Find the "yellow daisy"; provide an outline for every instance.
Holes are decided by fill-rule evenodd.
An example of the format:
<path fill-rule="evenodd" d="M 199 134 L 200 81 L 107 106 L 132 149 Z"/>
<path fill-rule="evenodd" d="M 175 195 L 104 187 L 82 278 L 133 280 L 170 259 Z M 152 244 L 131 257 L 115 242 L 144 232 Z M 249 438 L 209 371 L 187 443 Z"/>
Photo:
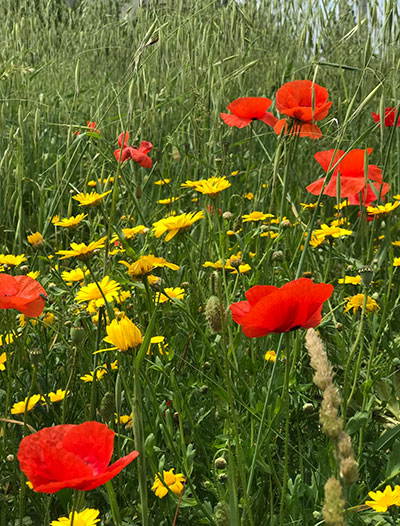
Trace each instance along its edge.
<path fill-rule="evenodd" d="M 192 181 L 188 180 L 184 183 L 181 184 L 181 187 L 192 188 L 197 191 L 212 198 L 214 198 L 221 192 L 225 189 L 230 188 L 231 184 L 225 176 L 219 177 L 214 176 L 207 179 L 203 179 L 196 181 Z"/>
<path fill-rule="evenodd" d="M 43 246 L 43 237 L 41 233 L 40 232 L 36 232 L 32 234 L 27 236 L 27 240 L 29 244 L 30 244 L 35 248 L 41 248 L 39 247 Z"/>
<path fill-rule="evenodd" d="M 174 468 L 170 469 L 172 470 L 167 471 L 163 470 L 163 483 L 158 475 L 156 473 L 154 483 L 152 489 L 157 497 L 162 498 L 166 496 L 168 492 L 168 489 L 177 495 L 180 495 L 183 490 L 185 481 L 185 477 L 182 473 L 174 474 Z"/>
<path fill-rule="evenodd" d="M 6 368 L 5 363 L 7 360 L 7 356 L 5 352 L 3 352 L 0 356 L 0 371 L 4 371 Z"/>
<path fill-rule="evenodd" d="M 364 502 L 366 505 L 372 508 L 377 512 L 386 512 L 388 508 L 393 505 L 400 506 L 400 486 L 396 485 L 394 489 L 391 488 L 391 486 L 387 485 L 384 491 L 380 491 L 374 492 L 372 491 L 368 493 L 372 500 Z"/>
<path fill-rule="evenodd" d="M 81 193 L 77 195 L 72 197 L 74 200 L 78 201 L 80 206 L 92 206 L 97 205 L 102 201 L 105 196 L 112 192 L 112 190 L 99 194 L 96 192 L 85 193 Z"/>
<path fill-rule="evenodd" d="M 71 526 L 72 523 L 75 526 L 95 526 L 100 520 L 98 517 L 100 512 L 99 510 L 87 508 L 81 512 L 72 512 L 75 514 L 70 513 L 68 517 L 61 517 L 51 522 L 49 526 Z"/>
<path fill-rule="evenodd" d="M 59 389 L 55 392 L 51 392 L 47 394 L 48 399 L 53 403 L 61 401 L 70 394 L 70 391 L 62 390 L 63 389 Z M 44 398 L 44 402 L 46 401 Z"/>
<path fill-rule="evenodd" d="M 167 198 L 158 200 L 157 203 L 160 204 L 164 205 L 168 205 L 173 203 L 179 199 L 179 197 L 170 197 L 172 198 Z"/>
<path fill-rule="evenodd" d="M 118 299 L 120 287 L 119 283 L 113 280 L 109 276 L 105 276 L 99 283 L 98 285 L 94 282 L 80 288 L 74 300 L 78 303 L 88 301 L 93 309 L 95 306 L 96 308 L 105 305 L 105 299 L 109 302 L 113 301 L 113 299 Z"/>
<path fill-rule="evenodd" d="M 66 228 L 73 228 L 77 226 L 86 216 L 87 218 L 87 214 L 81 213 L 76 216 L 72 216 L 68 218 L 65 218 L 61 220 L 54 222 L 54 225 Z"/>
<path fill-rule="evenodd" d="M 41 394 L 36 394 L 29 397 L 31 398 L 26 397 L 24 401 L 14 403 L 14 404 L 11 410 L 11 414 L 21 414 L 25 413 L 25 407 L 27 411 L 31 411 L 34 408 L 41 398 Z"/>
<path fill-rule="evenodd" d="M 165 288 L 164 291 L 165 294 L 158 292 L 157 291 L 155 301 L 158 303 L 163 303 L 169 301 L 171 300 L 169 299 L 174 299 L 183 300 L 185 293 L 184 289 L 179 287 L 174 287 L 176 288 Z"/>
<path fill-rule="evenodd" d="M 361 276 L 357 275 L 359 276 L 345 276 L 345 277 L 338 280 L 338 283 L 341 284 L 348 284 L 359 285 L 361 282 Z"/>
<path fill-rule="evenodd" d="M 187 230 L 195 222 L 203 218 L 204 218 L 204 214 L 201 210 L 200 212 L 192 212 L 187 214 L 185 213 L 178 215 L 165 218 L 158 221 L 153 224 L 155 237 L 157 238 L 161 237 L 164 233 L 168 232 L 166 236 L 165 241 L 167 242 L 175 236 L 178 232 Z"/>
<path fill-rule="evenodd" d="M 264 357 L 266 361 L 275 362 L 276 360 L 276 352 L 274 350 L 270 350 L 266 352 Z"/>
<path fill-rule="evenodd" d="M 121 351 L 127 351 L 136 347 L 142 343 L 143 339 L 140 329 L 128 318 L 124 317 L 120 320 L 116 319 L 112 320 L 111 324 L 106 326 L 107 337 L 104 338 L 104 341 L 113 345 L 113 349 Z"/>
<path fill-rule="evenodd" d="M 96 381 L 98 381 L 102 379 L 107 372 L 107 366 L 105 363 L 104 365 L 96 369 Z M 92 370 L 91 372 L 87 374 L 80 377 L 81 380 L 87 383 L 89 382 L 93 382 L 94 378 L 94 373 Z"/>
<path fill-rule="evenodd" d="M 17 266 L 18 266 L 23 262 L 28 260 L 26 259 L 25 254 L 17 255 L 17 256 L 9 254 L 5 255 L 6 254 L 0 254 L 0 265 Z"/>
<path fill-rule="evenodd" d="M 349 310 L 353 309 L 353 314 L 355 314 L 358 309 L 362 309 L 364 302 L 364 294 L 358 294 L 351 297 L 346 298 L 348 302 L 344 311 L 344 313 L 348 312 Z M 371 312 L 376 311 L 380 308 L 379 307 L 375 300 L 368 296 L 366 306 L 366 310 Z"/>
<path fill-rule="evenodd" d="M 89 270 L 87 270 L 83 271 L 81 268 L 77 268 L 70 271 L 63 271 L 61 275 L 62 279 L 69 285 L 71 286 L 72 284 L 76 282 L 83 281 L 85 276 L 89 274 Z"/>
<path fill-rule="evenodd" d="M 64 259 L 72 257 L 76 257 L 76 258 L 81 260 L 88 259 L 93 253 L 96 249 L 104 248 L 104 243 L 106 239 L 106 236 L 95 242 L 92 242 L 87 245 L 84 243 L 76 244 L 78 243 L 71 243 L 71 250 L 61 250 L 55 253 L 64 256 L 59 259 Z"/>
<path fill-rule="evenodd" d="M 122 260 L 119 262 L 128 268 L 127 274 L 136 280 L 141 280 L 148 275 L 156 268 L 162 267 L 166 267 L 172 270 L 179 270 L 179 266 L 175 264 L 167 262 L 164 258 L 158 257 L 151 255 L 143 255 L 136 261 L 131 264 L 127 262 Z"/>
<path fill-rule="evenodd" d="M 265 213 L 258 211 L 254 211 L 249 214 L 246 214 L 242 216 L 242 222 L 256 222 L 265 220 L 265 219 L 274 217 L 273 214 Z"/>
<path fill-rule="evenodd" d="M 392 203 L 387 203 L 383 205 L 379 205 L 375 207 L 371 206 L 367 206 L 367 211 L 368 215 L 382 215 L 391 213 L 394 210 L 399 206 L 400 206 L 400 202 L 396 201 L 398 202 Z"/>
<path fill-rule="evenodd" d="M 165 179 L 161 179 L 154 182 L 155 185 L 161 186 L 167 184 L 169 184 L 171 180 L 167 178 Z"/>

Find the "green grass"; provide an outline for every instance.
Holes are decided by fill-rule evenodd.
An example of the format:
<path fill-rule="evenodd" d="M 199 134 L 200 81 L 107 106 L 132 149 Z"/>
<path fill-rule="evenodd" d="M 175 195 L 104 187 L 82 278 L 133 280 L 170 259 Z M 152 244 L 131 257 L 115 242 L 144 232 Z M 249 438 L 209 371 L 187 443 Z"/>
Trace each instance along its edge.
<path fill-rule="evenodd" d="M 399 286 L 393 258 L 398 256 L 398 212 L 366 225 L 355 207 L 345 209 L 353 235 L 302 252 L 306 232 L 334 219 L 336 199 L 322 196 L 323 208 L 304 211 L 299 203 L 316 201 L 304 188 L 323 174 L 313 154 L 328 149 L 374 148 L 369 161 L 381 168 L 390 188 L 386 202 L 399 192 L 400 140 L 398 128 L 375 127 L 370 112 L 383 113 L 386 106 L 399 106 L 399 12 L 395 2 L 369 2 L 366 17 L 348 2 L 250 2 L 219 7 L 219 1 L 171 2 L 165 7 L 141 9 L 123 20 L 118 13 L 118 2 L 83 1 L 70 8 L 58 1 L 29 0 L 0 5 L 1 60 L 0 68 L 0 253 L 27 254 L 26 271 L 41 270 L 38 279 L 51 298 L 45 308 L 57 318 L 51 328 L 40 323 L 19 328 L 15 311 L 0 311 L 1 334 L 21 333 L 7 348 L 6 370 L 0 373 L 0 416 L 10 420 L 12 405 L 33 393 L 46 393 L 68 386 L 72 394 L 63 402 L 14 417 L 38 430 L 50 425 L 99 419 L 117 431 L 115 450 L 118 457 L 135 447 L 141 449 L 141 467 L 133 464 L 112 481 L 123 525 L 288 525 L 323 524 L 324 485 L 330 476 L 339 476 L 333 442 L 321 432 L 318 414 L 321 401 L 300 330 L 282 343 L 277 333 L 258 339 L 246 338 L 227 312 L 223 334 L 212 333 L 204 317 L 205 299 L 214 293 L 224 307 L 244 299 L 244 291 L 256 284 L 282 285 L 307 271 L 316 282 L 332 283 L 336 290 L 325 306 L 320 329 L 342 398 L 342 410 L 360 468 L 359 482 L 344 488 L 347 524 L 390 524 L 390 516 L 355 509 L 382 483 L 399 483 L 397 430 L 399 425 Z M 80 286 L 68 287 L 59 274 L 84 263 L 47 257 L 75 242 L 88 242 L 116 234 L 133 223 L 120 217 L 131 215 L 135 222 L 150 227 L 169 212 L 183 213 L 201 210 L 207 215 L 187 233 L 168 242 L 149 233 L 124 242 L 125 255 L 108 257 L 102 250 L 91 259 L 88 283 L 108 275 L 133 295 L 122 308 L 144 333 L 166 336 L 168 355 L 145 355 L 142 362 L 126 352 L 93 355 L 105 335 L 105 316 L 96 326 L 87 312 L 73 301 Z M 242 96 L 265 96 L 274 100 L 270 109 L 276 116 L 275 94 L 280 85 L 296 79 L 310 79 L 327 88 L 333 105 L 321 127 L 323 138 L 279 141 L 272 129 L 260 122 L 242 130 L 226 127 L 219 115 L 231 101 Z M 0 524 L 49 524 L 72 509 L 72 492 L 66 489 L 52 497 L 26 489 L 15 457 L 26 426 L 1 422 Z M 130 279 L 118 259 L 133 261 L 142 254 L 154 254 L 180 266 L 180 270 L 159 270 L 165 287 L 183 287 L 187 295 L 181 303 L 154 305 L 154 291 Z M 366 289 L 336 282 L 346 274 L 355 275 L 362 265 L 373 265 L 374 277 L 368 291 L 381 308 L 377 313 L 343 314 L 345 299 Z M 113 154 L 120 132 L 130 131 L 129 145 L 151 140 L 153 167 L 149 172 L 135 164 L 117 165 Z M 188 477 L 181 504 L 173 493 L 160 500 L 150 491 L 156 472 L 173 468 Z M 98 208 L 79 209 L 72 195 L 91 190 L 88 181 L 118 177 L 118 186 Z M 259 238 L 260 227 L 242 224 L 240 216 L 256 209 L 288 217 L 292 227 L 274 226 L 278 239 Z M 180 187 L 184 181 L 232 174 L 231 186 L 214 201 Z M 245 275 L 218 274 L 201 265 L 240 252 L 253 269 Z M 110 494 L 103 486 L 86 494 L 85 506 L 100 509 L 102 524 L 112 524 Z M 84 384 L 78 377 L 118 358 L 119 368 L 93 384 Z M 54 214 L 67 217 L 83 212 L 89 214 L 76 230 L 57 229 L 50 223 Z M 114 424 L 113 413 L 129 414 L 134 409 L 134 430 Z M 28 233 L 42 232 L 46 245 L 37 252 L 26 241 Z M 115 409 L 106 417 L 99 412 L 105 394 L 115 394 Z M 275 367 L 264 360 L 264 353 L 281 345 L 283 352 Z M 219 472 L 213 461 L 223 455 L 228 467 Z M 100 133 L 86 132 L 85 123 L 95 120 Z M 167 207 L 156 202 L 172 196 L 181 198 Z M 228 221 L 207 206 L 233 213 Z M 158 179 L 171 179 L 169 186 L 153 185 Z M 225 235 L 227 230 L 243 229 L 237 237 Z M 116 187 L 98 183 L 98 192 Z M 250 201 L 242 197 L 249 191 L 256 197 Z M 7 272 L 21 274 L 22 267 Z"/>

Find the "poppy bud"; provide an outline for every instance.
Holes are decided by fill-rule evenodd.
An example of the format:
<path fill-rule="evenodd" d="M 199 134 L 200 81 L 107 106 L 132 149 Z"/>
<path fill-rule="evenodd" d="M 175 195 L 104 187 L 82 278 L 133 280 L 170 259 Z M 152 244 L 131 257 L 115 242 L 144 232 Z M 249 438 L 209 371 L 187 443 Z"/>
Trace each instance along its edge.
<path fill-rule="evenodd" d="M 72 344 L 76 345 L 80 343 L 84 340 L 85 336 L 85 330 L 81 327 L 72 327 L 70 331 L 70 335 Z"/>
<path fill-rule="evenodd" d="M 100 413 L 102 418 L 104 422 L 110 421 L 113 418 L 115 410 L 115 398 L 114 394 L 110 392 L 106 392 L 103 397 L 100 404 Z"/>
<path fill-rule="evenodd" d="M 136 189 L 135 195 L 137 199 L 141 199 L 141 198 L 143 194 L 143 193 L 142 189 L 140 185 L 138 185 L 137 184 Z"/>
<path fill-rule="evenodd" d="M 219 457 L 215 460 L 214 464 L 216 468 L 217 469 L 221 470 L 226 468 L 227 464 L 226 460 L 222 457 Z"/>
<path fill-rule="evenodd" d="M 205 315 L 208 323 L 212 331 L 217 333 L 221 332 L 222 328 L 222 321 L 224 318 L 224 314 L 221 308 L 220 302 L 218 296 L 211 296 L 208 300 L 205 309 Z"/>

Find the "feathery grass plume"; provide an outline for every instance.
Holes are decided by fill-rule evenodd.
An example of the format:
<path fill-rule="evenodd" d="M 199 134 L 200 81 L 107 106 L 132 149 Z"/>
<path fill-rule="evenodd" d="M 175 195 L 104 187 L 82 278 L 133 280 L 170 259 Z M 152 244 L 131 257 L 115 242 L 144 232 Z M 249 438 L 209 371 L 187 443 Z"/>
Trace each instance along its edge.
<path fill-rule="evenodd" d="M 340 482 L 333 477 L 329 478 L 324 487 L 325 500 L 322 512 L 326 526 L 341 526 L 345 524 L 343 516 L 343 513 L 345 502 L 342 495 L 342 488 Z"/>
<path fill-rule="evenodd" d="M 335 440 L 338 438 L 343 429 L 343 421 L 338 415 L 338 410 L 340 403 L 340 396 L 337 388 L 332 383 L 325 388 L 323 398 L 321 405 L 320 414 L 320 419 L 323 431 L 326 435 Z"/>

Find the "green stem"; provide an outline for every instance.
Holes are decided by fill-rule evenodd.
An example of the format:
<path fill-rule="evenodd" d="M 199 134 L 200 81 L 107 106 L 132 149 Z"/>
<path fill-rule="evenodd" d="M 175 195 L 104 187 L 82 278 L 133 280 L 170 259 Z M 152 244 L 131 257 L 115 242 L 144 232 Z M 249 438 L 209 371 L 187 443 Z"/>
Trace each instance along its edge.
<path fill-rule="evenodd" d="M 134 429 L 135 448 L 139 453 L 137 460 L 139 485 L 139 489 L 141 506 L 142 526 L 149 526 L 149 518 L 147 492 L 146 471 L 146 460 L 145 455 L 143 422 L 142 417 L 142 399 L 140 385 L 140 378 L 139 371 L 140 363 L 135 360 L 134 363 L 134 413 L 133 423 Z"/>
<path fill-rule="evenodd" d="M 287 485 L 288 475 L 288 462 L 289 440 L 289 423 L 290 419 L 289 402 L 289 388 L 290 366 L 290 362 L 289 358 L 290 354 L 290 333 L 286 333 L 286 352 L 285 373 L 283 391 L 283 402 L 286 406 L 285 440 L 284 445 L 284 473 L 282 487 L 280 509 L 280 520 L 279 525 L 284 526 L 284 514 Z"/>
<path fill-rule="evenodd" d="M 353 384 L 351 391 L 349 395 L 347 395 L 348 380 L 349 370 L 354 354 L 359 344 L 363 330 L 365 315 L 367 301 L 368 297 L 367 290 L 365 287 L 364 292 L 364 298 L 358 332 L 355 340 L 348 357 L 346 364 L 344 375 L 344 380 L 343 391 L 344 395 L 343 404 L 343 419 L 346 420 L 346 414 L 348 406 L 354 394 L 358 378 L 358 374 L 361 361 L 362 352 L 363 348 L 363 341 L 361 341 L 361 345 L 359 351 L 359 355 L 357 361 Z"/>

